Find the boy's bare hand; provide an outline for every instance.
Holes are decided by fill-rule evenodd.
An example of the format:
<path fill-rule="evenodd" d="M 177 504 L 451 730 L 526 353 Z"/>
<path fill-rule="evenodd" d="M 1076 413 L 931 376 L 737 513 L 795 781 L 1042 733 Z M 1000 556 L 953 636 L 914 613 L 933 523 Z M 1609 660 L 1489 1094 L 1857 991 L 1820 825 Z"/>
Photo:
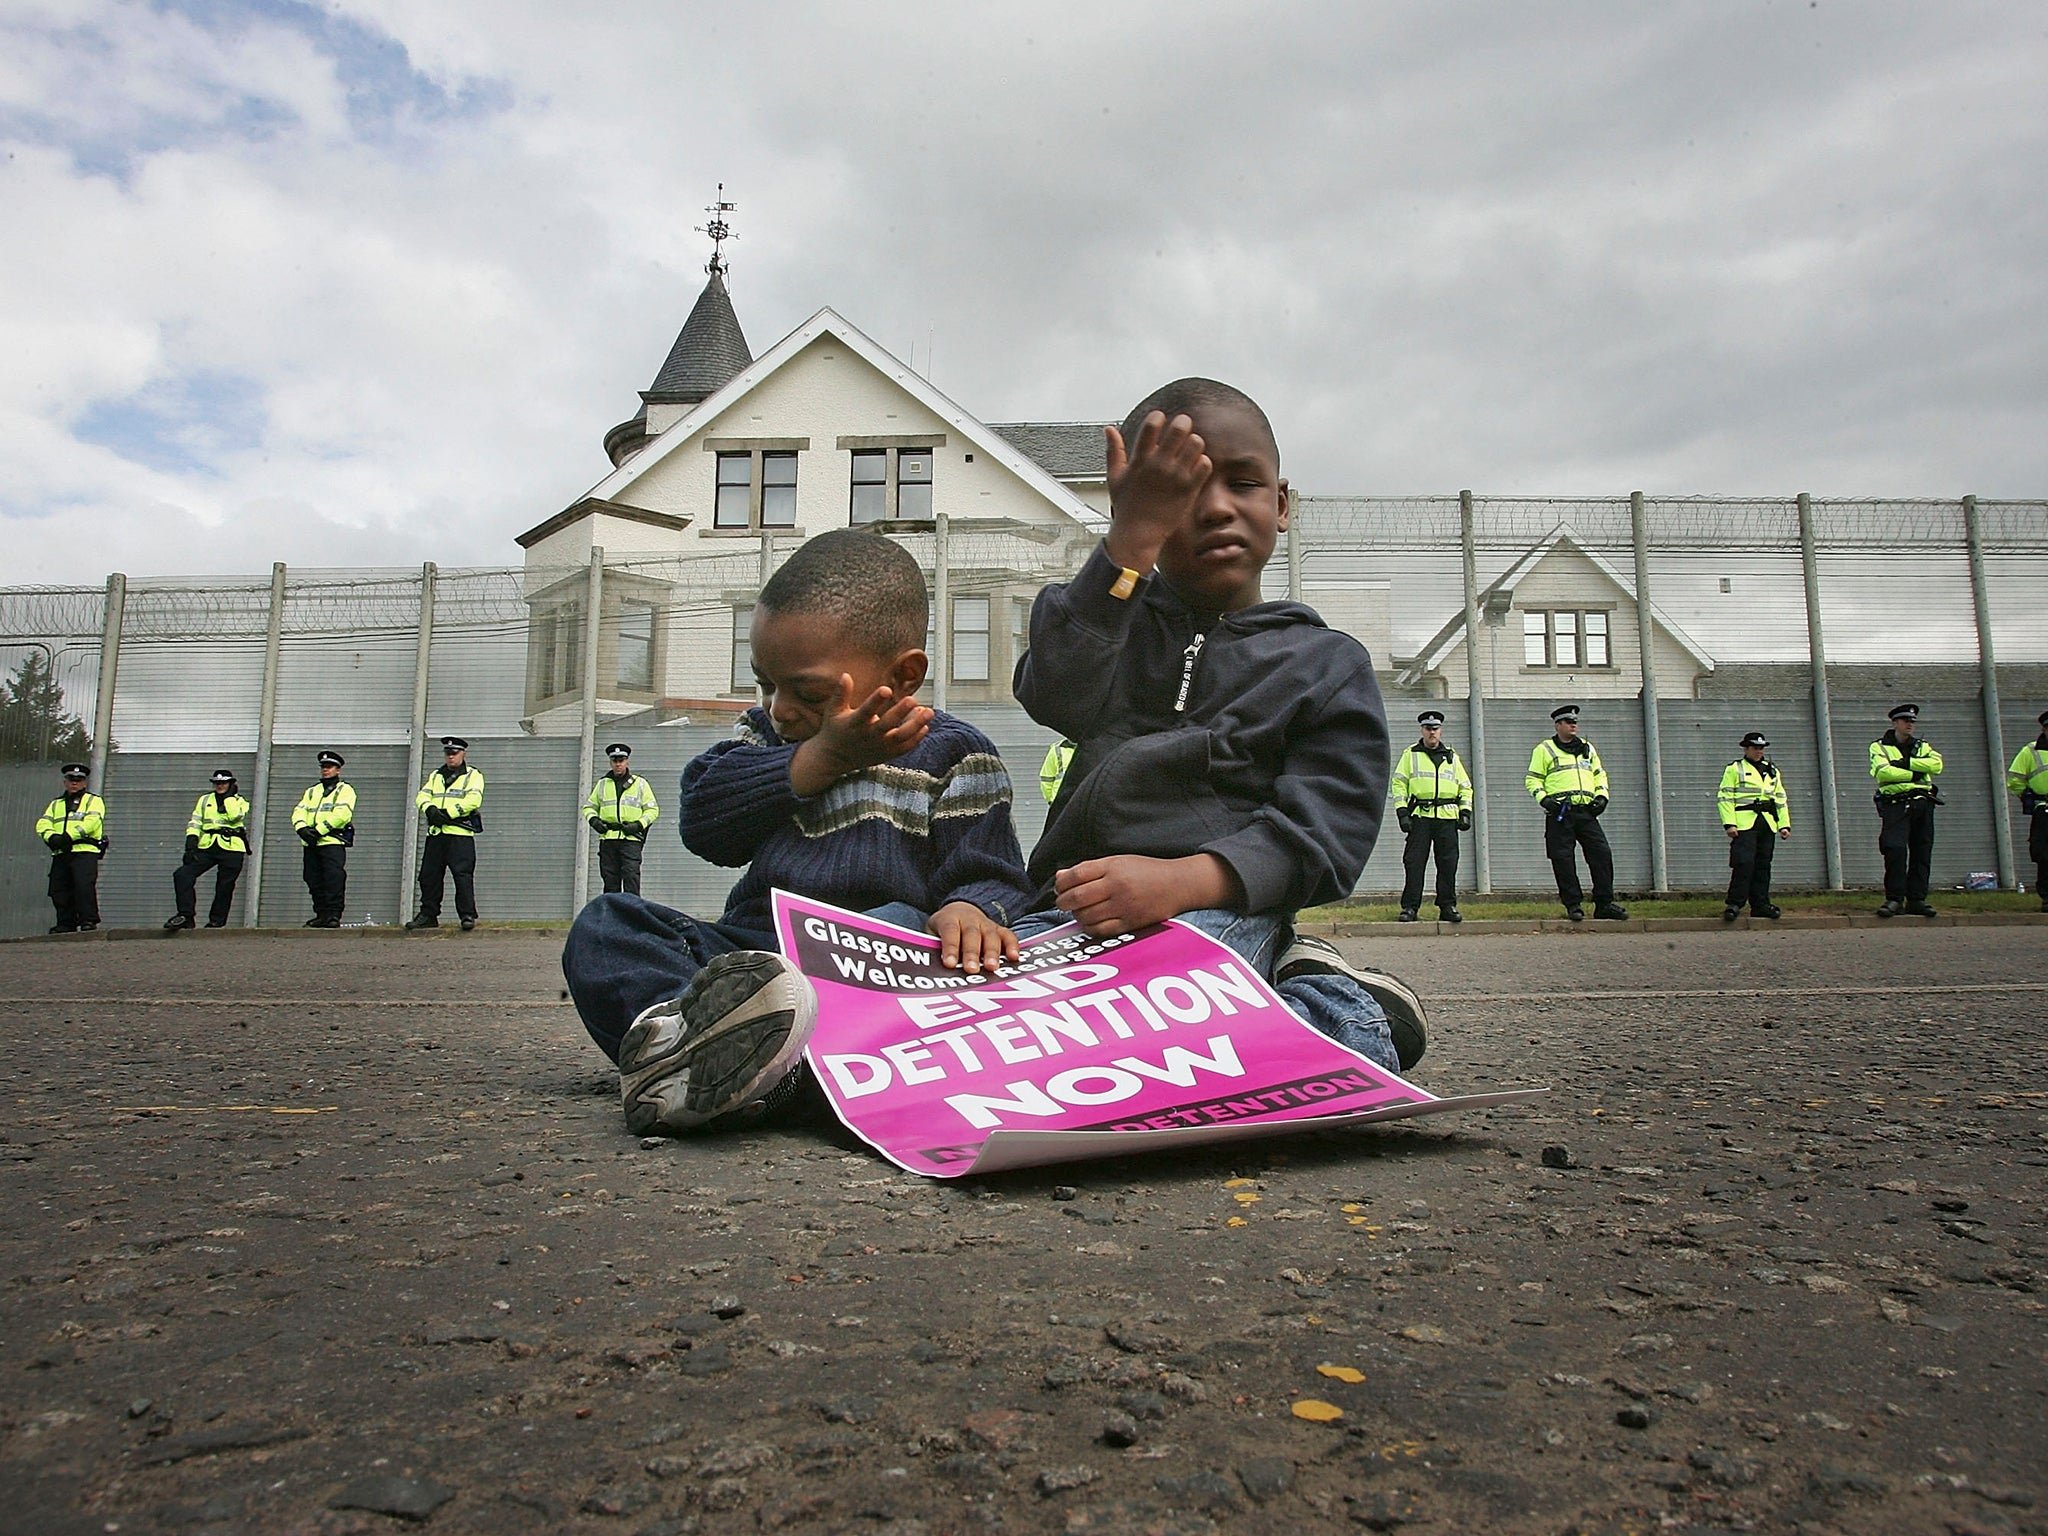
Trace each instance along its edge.
<path fill-rule="evenodd" d="M 1017 964 L 1021 953 L 1015 933 L 992 919 L 971 903 L 956 900 L 941 907 L 929 917 L 926 930 L 941 940 L 941 962 L 948 968 L 971 972 L 994 972 L 1003 963 Z"/>
<path fill-rule="evenodd" d="M 1055 873 L 1056 906 L 1074 916 L 1091 937 L 1105 937 L 1135 931 L 1189 911 L 1242 905 L 1242 892 L 1234 872 L 1218 856 L 1204 853 L 1172 860 L 1135 855 L 1117 855 L 1085 862 Z"/>
<path fill-rule="evenodd" d="M 1162 411 L 1152 411 L 1141 424 L 1135 442 L 1125 445 L 1118 427 L 1107 427 L 1107 479 L 1112 498 L 1111 529 L 1105 541 L 1110 555 L 1119 565 L 1149 574 L 1166 539 L 1185 522 L 1213 467 L 1190 417 L 1180 413 L 1169 422 Z"/>
<path fill-rule="evenodd" d="M 853 679 L 842 673 L 840 703 L 827 712 L 817 733 L 800 743 L 791 761 L 791 784 L 797 795 L 807 796 L 819 793 L 843 776 L 903 755 L 917 746 L 929 732 L 934 711 L 918 703 L 912 694 L 898 699 L 889 687 L 879 687 L 857 704 L 853 702 Z"/>

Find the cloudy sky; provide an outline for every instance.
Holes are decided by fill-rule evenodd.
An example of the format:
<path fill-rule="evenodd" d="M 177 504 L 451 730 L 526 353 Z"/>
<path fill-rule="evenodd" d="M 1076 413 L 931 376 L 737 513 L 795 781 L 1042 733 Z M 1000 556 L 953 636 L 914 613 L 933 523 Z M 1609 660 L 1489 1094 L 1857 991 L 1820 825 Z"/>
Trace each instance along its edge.
<path fill-rule="evenodd" d="M 985 420 L 1109 418 L 1163 378 L 1200 371 L 1242 383 L 1269 406 L 1297 485 L 1314 491 L 2048 496 L 2048 8 L 2030 4 L 1705 0 L 1695 3 L 1176 4 L 558 4 L 545 0 L 0 0 L 0 582 L 331 565 L 512 562 L 513 538 L 601 478 L 603 431 L 632 412 L 702 284 L 704 206 L 721 180 L 738 208 L 730 287 L 755 352 L 829 304 Z"/>

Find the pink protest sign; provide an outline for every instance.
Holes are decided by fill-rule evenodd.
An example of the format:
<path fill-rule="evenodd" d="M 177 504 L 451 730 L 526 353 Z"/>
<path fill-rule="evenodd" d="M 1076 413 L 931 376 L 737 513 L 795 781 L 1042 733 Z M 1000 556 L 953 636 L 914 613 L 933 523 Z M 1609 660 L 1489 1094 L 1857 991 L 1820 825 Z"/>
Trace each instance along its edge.
<path fill-rule="evenodd" d="M 841 1120 L 884 1155 L 909 1171 L 941 1178 L 1153 1148 L 1284 1134 L 1306 1121 L 1343 1123 L 1409 1116 L 1528 1097 L 1527 1091 L 1441 1100 L 1328 1039 L 1299 1020 L 1250 964 L 1221 944 L 1177 921 L 1115 938 L 1091 939 L 1073 924 L 1024 941 L 1022 962 L 990 976 L 968 976 L 940 965 L 937 939 L 777 890 L 773 906 L 782 949 L 817 989 L 820 1015 L 806 1056 Z"/>

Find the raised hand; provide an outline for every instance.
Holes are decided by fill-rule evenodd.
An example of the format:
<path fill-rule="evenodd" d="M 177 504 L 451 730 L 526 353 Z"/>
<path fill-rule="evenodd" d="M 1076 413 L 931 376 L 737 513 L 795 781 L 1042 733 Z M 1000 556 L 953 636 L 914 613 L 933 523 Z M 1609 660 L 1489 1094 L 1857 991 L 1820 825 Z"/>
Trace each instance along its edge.
<path fill-rule="evenodd" d="M 1109 553 L 1118 564 L 1148 574 L 1167 538 L 1187 520 L 1213 466 L 1189 415 L 1177 415 L 1169 422 L 1160 410 L 1146 416 L 1133 443 L 1126 445 L 1118 428 L 1107 427 L 1107 479 L 1111 494 L 1111 529 L 1105 541 Z"/>

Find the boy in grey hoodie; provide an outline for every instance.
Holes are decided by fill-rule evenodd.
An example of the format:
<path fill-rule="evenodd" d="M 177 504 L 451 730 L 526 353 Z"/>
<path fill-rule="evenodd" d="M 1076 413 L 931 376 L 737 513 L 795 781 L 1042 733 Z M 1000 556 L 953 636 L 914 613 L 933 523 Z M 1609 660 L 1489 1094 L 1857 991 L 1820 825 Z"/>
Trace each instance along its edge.
<path fill-rule="evenodd" d="M 1020 937 L 1071 917 L 1096 936 L 1124 933 L 1176 917 L 1204 929 L 1257 965 L 1308 1024 L 1390 1068 L 1412 1066 L 1425 1048 L 1424 1012 L 1416 996 L 1390 975 L 1349 963 L 1328 943 L 1292 932 L 1296 910 L 1349 895 L 1378 836 L 1389 778 L 1389 733 L 1369 653 L 1301 603 L 1263 601 L 1260 578 L 1289 516 L 1276 439 L 1262 410 L 1241 390 L 1193 377 L 1158 389 L 1106 436 L 1112 527 L 1073 581 L 1044 588 L 1032 608 L 1029 649 L 1017 664 L 1013 692 L 1032 717 L 1078 745 L 1029 867 L 1042 906 L 1058 908 L 1017 925 Z"/>

